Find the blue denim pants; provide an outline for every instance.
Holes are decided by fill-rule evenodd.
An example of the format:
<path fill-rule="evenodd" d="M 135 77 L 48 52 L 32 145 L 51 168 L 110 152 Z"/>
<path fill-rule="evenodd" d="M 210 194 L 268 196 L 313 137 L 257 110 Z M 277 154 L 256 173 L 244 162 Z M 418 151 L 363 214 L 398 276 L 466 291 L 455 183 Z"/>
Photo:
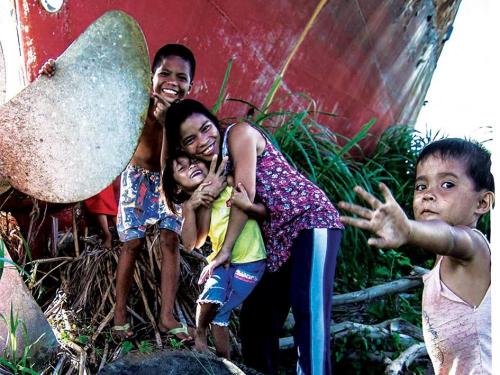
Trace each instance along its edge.
<path fill-rule="evenodd" d="M 220 266 L 215 269 L 213 275 L 206 282 L 203 290 L 198 299 L 197 303 L 211 303 L 221 305 L 212 323 L 221 326 L 228 326 L 230 318 L 230 314 L 233 309 L 241 304 L 252 291 L 261 279 L 267 262 L 264 260 L 247 263 L 231 263 L 228 268 Z"/>

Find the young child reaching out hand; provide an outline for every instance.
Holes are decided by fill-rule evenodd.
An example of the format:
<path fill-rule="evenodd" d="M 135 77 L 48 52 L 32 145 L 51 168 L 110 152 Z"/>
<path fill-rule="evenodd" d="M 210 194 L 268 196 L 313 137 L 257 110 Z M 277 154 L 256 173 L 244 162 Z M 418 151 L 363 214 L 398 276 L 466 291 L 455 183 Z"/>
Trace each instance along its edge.
<path fill-rule="evenodd" d="M 405 244 L 421 247 L 436 254 L 436 264 L 429 274 L 425 275 L 422 305 L 422 318 L 425 343 L 436 374 L 465 374 L 474 373 L 491 374 L 491 300 L 490 293 L 491 267 L 490 246 L 484 235 L 476 229 L 478 219 L 489 211 L 494 201 L 494 180 L 490 171 L 491 163 L 489 152 L 477 143 L 459 139 L 444 139 L 430 144 L 423 149 L 417 161 L 413 206 L 415 221 L 408 218 L 385 185 L 380 185 L 385 202 L 381 201 L 358 186 L 354 189 L 372 208 L 367 208 L 343 202 L 338 206 L 355 214 L 359 217 L 340 217 L 343 223 L 371 231 L 375 236 L 368 240 L 368 245 L 386 248 L 395 248 Z"/>
<path fill-rule="evenodd" d="M 230 263 L 227 268 L 217 255 L 222 247 L 228 226 L 231 205 L 235 205 L 246 212 L 249 216 L 259 218 L 266 215 L 266 209 L 262 204 L 252 203 L 242 186 L 234 187 L 228 186 L 215 198 L 205 189 L 207 176 L 212 174 L 223 175 L 225 159 L 215 172 L 217 156 L 213 157 L 209 171 L 204 162 L 181 155 L 167 160 L 163 176 L 163 187 L 168 206 L 175 212 L 175 204 L 182 204 L 182 212 L 184 220 L 181 237 L 185 250 L 189 252 L 203 244 L 209 235 L 211 240 L 213 251 L 206 259 L 210 262 L 202 271 L 199 282 L 206 285 L 197 302 L 195 346 L 198 351 L 207 351 L 207 329 L 210 323 L 215 340 L 216 351 L 218 355 L 229 359 L 230 354 L 228 325 L 231 311 L 243 302 L 260 280 L 265 270 L 266 251 L 258 223 L 254 220 L 249 219 L 235 244 L 231 256 Z M 203 211 L 202 207 L 212 209 Z M 230 186 L 232 181 L 228 176 Z"/>

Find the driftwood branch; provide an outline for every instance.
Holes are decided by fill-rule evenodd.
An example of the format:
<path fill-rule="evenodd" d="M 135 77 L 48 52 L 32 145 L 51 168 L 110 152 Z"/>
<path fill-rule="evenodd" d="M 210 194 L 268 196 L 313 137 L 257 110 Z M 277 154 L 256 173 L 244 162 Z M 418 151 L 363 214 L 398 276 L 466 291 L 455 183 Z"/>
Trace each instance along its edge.
<path fill-rule="evenodd" d="M 399 293 L 422 285 L 421 276 L 429 271 L 424 268 L 418 267 L 414 267 L 412 272 L 416 277 L 409 277 L 374 286 L 360 291 L 333 296 L 333 303 L 334 307 L 349 304 L 361 302 L 387 295 Z"/>
<path fill-rule="evenodd" d="M 373 339 L 385 339 L 396 333 L 400 335 L 400 341 L 402 345 L 409 346 L 414 344 L 419 341 L 423 340 L 422 332 L 419 328 L 408 322 L 402 319 L 391 319 L 375 325 L 368 325 L 360 323 L 346 321 L 339 323 L 330 325 L 330 334 L 336 339 L 348 336 L 354 334 L 361 334 L 366 337 Z M 294 345 L 293 337 L 286 337 L 284 338 L 280 338 L 280 349 L 291 349 Z"/>
<path fill-rule="evenodd" d="M 397 375 L 401 374 L 404 368 L 408 368 L 417 358 L 423 357 L 427 355 L 427 352 L 424 343 L 418 343 L 413 345 L 400 354 L 398 358 L 394 360 L 389 362 L 389 364 L 386 368 L 385 373 L 387 375 Z"/>

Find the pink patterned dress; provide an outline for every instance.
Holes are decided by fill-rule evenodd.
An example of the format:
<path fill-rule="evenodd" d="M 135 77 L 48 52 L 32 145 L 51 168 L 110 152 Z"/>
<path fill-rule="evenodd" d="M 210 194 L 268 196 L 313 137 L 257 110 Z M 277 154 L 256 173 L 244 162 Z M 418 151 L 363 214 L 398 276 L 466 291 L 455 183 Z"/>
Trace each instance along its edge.
<path fill-rule="evenodd" d="M 423 277 L 424 285 L 422 304 L 423 330 L 426 347 L 434 368 L 435 374 L 440 375 L 450 374 L 463 375 L 481 374 L 486 375 L 492 373 L 491 304 L 490 285 L 481 303 L 477 306 L 472 306 L 458 296 L 443 283 L 440 276 L 440 270 L 443 257 L 440 257 L 435 267 Z"/>
<path fill-rule="evenodd" d="M 267 268 L 272 272 L 276 271 L 288 260 L 293 241 L 298 235 L 300 231 L 305 229 L 322 228 L 343 229 L 338 212 L 323 191 L 289 164 L 281 152 L 279 152 L 263 134 L 266 144 L 263 153 L 257 156 L 256 173 L 256 195 L 268 209 L 269 215 L 269 220 L 261 224 L 263 234 L 268 254 Z M 227 137 L 231 126 L 226 129 L 223 145 L 223 155 L 228 155 L 227 144 Z"/>

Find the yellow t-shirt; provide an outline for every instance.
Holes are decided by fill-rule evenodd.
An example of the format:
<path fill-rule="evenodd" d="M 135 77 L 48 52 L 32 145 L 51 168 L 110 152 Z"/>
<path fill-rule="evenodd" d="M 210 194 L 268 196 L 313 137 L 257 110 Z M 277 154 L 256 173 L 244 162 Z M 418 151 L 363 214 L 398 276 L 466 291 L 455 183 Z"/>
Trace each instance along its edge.
<path fill-rule="evenodd" d="M 248 219 L 241 233 L 235 243 L 232 252 L 231 263 L 247 263 L 256 261 L 266 259 L 266 253 L 261 231 L 257 222 L 252 219 Z M 213 251 L 207 258 L 210 262 L 217 254 L 221 248 L 227 231 L 230 213 L 230 207 L 225 203 L 230 199 L 232 192 L 232 187 L 227 186 L 213 203 L 211 213 L 211 221 L 208 235 L 211 239 Z"/>

